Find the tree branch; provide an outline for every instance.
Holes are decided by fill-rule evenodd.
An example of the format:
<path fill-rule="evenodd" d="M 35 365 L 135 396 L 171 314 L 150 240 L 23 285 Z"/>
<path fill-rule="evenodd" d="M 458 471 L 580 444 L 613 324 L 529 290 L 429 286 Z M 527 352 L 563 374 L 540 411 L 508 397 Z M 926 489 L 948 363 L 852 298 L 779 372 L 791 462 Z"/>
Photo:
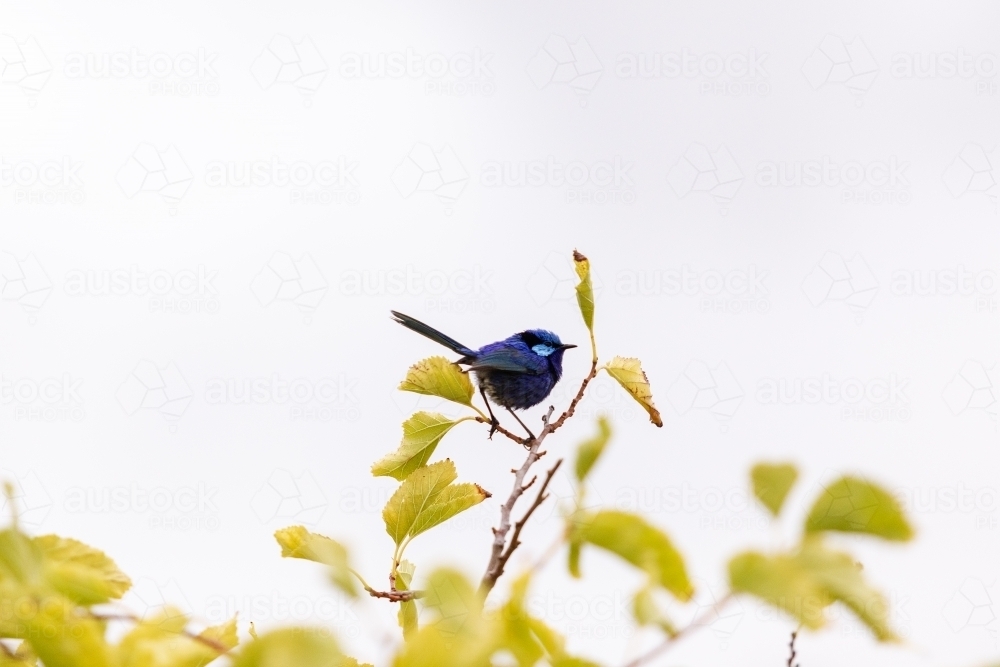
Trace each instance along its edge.
<path fill-rule="evenodd" d="M 520 468 L 514 471 L 515 479 L 511 494 L 502 506 L 499 526 L 493 529 L 494 537 L 490 559 L 480 584 L 479 591 L 485 597 L 495 585 L 497 580 L 503 573 L 505 564 L 518 544 L 518 537 L 523 526 L 534 511 L 545 499 L 545 490 L 553 474 L 560 464 L 561 460 L 552 468 L 535 502 L 515 526 L 510 545 L 507 545 L 507 535 L 511 529 L 511 515 L 515 504 L 530 484 L 526 485 L 524 481 L 532 465 L 545 454 L 540 449 L 545 438 L 559 428 L 572 416 L 583 397 L 587 387 L 597 374 L 597 362 L 596 355 L 592 360 L 590 371 L 583 380 L 576 394 L 567 408 L 556 420 L 552 421 L 554 407 L 550 406 L 542 420 L 544 427 L 534 439 L 519 438 L 504 430 L 499 429 L 508 437 L 528 448 L 528 455 Z"/>
<path fill-rule="evenodd" d="M 528 438 L 518 436 L 497 423 L 496 427 L 496 431 L 504 435 L 513 441 L 523 446 L 527 446 L 529 441 Z M 482 416 L 474 417 L 477 422 L 488 424 L 493 424 L 490 420 Z"/>
<path fill-rule="evenodd" d="M 797 667 L 799 665 L 793 664 L 797 654 L 795 647 L 795 643 L 797 635 L 797 631 L 793 631 L 791 634 L 791 638 L 789 643 L 790 655 L 787 661 L 787 667 Z"/>
<path fill-rule="evenodd" d="M 365 589 L 371 597 L 376 598 L 386 599 L 392 602 L 402 602 L 409 601 L 421 598 L 425 596 L 425 591 L 409 590 L 401 591 L 397 590 L 387 591 L 378 591 L 366 585 Z"/>
<path fill-rule="evenodd" d="M 524 514 L 521 519 L 515 522 L 510 541 L 498 560 L 497 578 L 503 574 L 506 564 L 513 553 L 521 543 L 519 537 L 524 526 L 534 512 L 548 497 L 546 490 L 552 478 L 564 460 L 560 458 L 547 472 L 544 480 L 534 501 Z M 530 487 L 537 478 L 533 478 L 531 482 L 524 486 L 524 490 Z"/>
<path fill-rule="evenodd" d="M 228 653 L 230 649 L 217 641 L 208 637 L 193 633 L 185 628 L 179 633 L 192 640 L 203 644 L 211 648 L 221 655 Z M 112 621 L 130 621 L 138 624 L 144 621 L 136 615 L 128 613 L 106 614 L 101 614 L 88 611 L 89 616 L 97 620 Z"/>
<path fill-rule="evenodd" d="M 589 384 L 596 376 L 598 368 L 598 362 L 596 357 L 593 358 L 591 368 L 589 374 L 584 378 L 578 391 L 568 407 L 555 422 L 550 423 L 546 420 L 546 426 L 542 434 L 553 432 L 563 425 L 565 421 L 574 415 L 576 408 L 583 397 L 586 389 Z"/>
<path fill-rule="evenodd" d="M 705 625 L 707 620 L 721 611 L 734 598 L 731 592 L 720 599 L 711 607 L 686 626 L 667 638 L 661 643 L 646 653 L 629 662 L 625 667 L 640 667 L 666 652 L 681 638 L 699 627 Z"/>

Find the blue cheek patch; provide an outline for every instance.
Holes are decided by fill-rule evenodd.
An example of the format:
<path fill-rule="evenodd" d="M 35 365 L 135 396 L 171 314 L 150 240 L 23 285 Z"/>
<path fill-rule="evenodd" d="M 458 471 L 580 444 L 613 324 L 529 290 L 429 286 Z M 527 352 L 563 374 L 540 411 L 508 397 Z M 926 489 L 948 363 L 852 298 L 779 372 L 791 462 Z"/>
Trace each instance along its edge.
<path fill-rule="evenodd" d="M 532 347 L 531 350 L 540 356 L 546 357 L 552 354 L 555 350 L 555 348 L 545 344 L 539 344 Z"/>

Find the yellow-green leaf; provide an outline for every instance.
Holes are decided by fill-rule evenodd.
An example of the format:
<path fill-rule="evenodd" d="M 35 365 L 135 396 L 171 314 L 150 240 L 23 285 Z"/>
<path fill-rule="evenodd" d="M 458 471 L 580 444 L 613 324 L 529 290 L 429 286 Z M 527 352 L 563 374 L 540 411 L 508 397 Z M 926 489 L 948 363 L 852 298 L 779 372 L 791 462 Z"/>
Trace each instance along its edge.
<path fill-rule="evenodd" d="M 639 590 L 633 598 L 633 615 L 640 626 L 654 625 L 658 627 L 671 637 L 678 632 L 673 624 L 660 609 L 655 600 L 652 587 L 646 586 Z"/>
<path fill-rule="evenodd" d="M 577 529 L 578 540 L 606 549 L 648 573 L 653 581 L 672 593 L 676 597 L 683 601 L 690 599 L 694 592 L 681 555 L 675 548 L 666 534 L 637 515 L 615 510 L 602 510 L 583 519 Z"/>
<path fill-rule="evenodd" d="M 456 635 L 461 633 L 467 636 L 473 636 L 481 629 L 482 617 L 482 600 L 470 582 L 458 571 L 446 568 L 442 568 L 432 572 L 428 580 L 427 594 L 422 600 L 423 606 L 434 613 L 438 630 L 444 635 Z"/>
<path fill-rule="evenodd" d="M 598 433 L 578 446 L 575 464 L 575 473 L 577 480 L 582 482 L 586 477 L 602 453 L 611 436 L 611 429 L 608 420 L 603 416 L 598 419 Z"/>
<path fill-rule="evenodd" d="M 333 583 L 350 596 L 356 596 L 359 588 L 350 569 L 348 554 L 345 547 L 331 538 L 311 532 L 302 526 L 293 526 L 277 530 L 274 535 L 282 550 L 281 557 L 298 558 L 325 564 L 330 567 L 330 576 Z"/>
<path fill-rule="evenodd" d="M 421 394 L 438 396 L 463 405 L 471 406 L 474 389 L 467 373 L 463 373 L 458 366 L 442 356 L 434 356 L 418 362 L 409 368 L 406 377 L 399 386 L 400 390 L 413 392 Z"/>
<path fill-rule="evenodd" d="M 142 621 L 124 636 L 116 650 L 119 667 L 202 667 L 237 645 L 236 624 L 235 618 L 222 625 L 208 628 L 199 634 L 200 641 L 184 633 L 188 620 L 178 609 L 167 609 L 157 615 Z"/>
<path fill-rule="evenodd" d="M 418 620 L 416 604 L 413 600 L 400 602 L 400 608 L 397 617 L 405 639 L 409 639 L 418 629 Z M 415 565 L 410 561 L 402 560 L 396 570 L 395 588 L 401 591 L 410 590 L 413 575 L 415 571 Z"/>
<path fill-rule="evenodd" d="M 575 269 L 580 281 L 576 287 L 576 294 L 579 307 L 584 321 L 589 330 L 593 331 L 594 312 L 595 310 L 593 286 L 590 274 L 590 264 L 588 259 L 578 251 L 574 250 L 573 255 Z"/>
<path fill-rule="evenodd" d="M 814 629 L 822 627 L 825 622 L 824 609 L 833 601 L 816 579 L 809 574 L 794 557 L 782 554 L 770 556 L 756 552 L 745 552 L 731 559 L 729 565 L 730 588 L 733 592 L 750 594 L 789 614 L 807 627 Z"/>
<path fill-rule="evenodd" d="M 438 413 L 418 412 L 403 423 L 403 439 L 398 449 L 382 458 L 372 466 L 372 475 L 377 476 L 389 476 L 401 481 L 416 469 L 425 465 L 441 440 L 453 426 L 464 420 L 452 420 Z"/>
<path fill-rule="evenodd" d="M 868 534 L 895 541 L 907 541 L 913 537 L 913 531 L 906 519 L 900 506 L 895 498 L 877 485 L 860 478 L 845 476 L 825 488 L 814 503 L 806 521 L 805 528 L 807 532 L 836 531 Z"/>
<path fill-rule="evenodd" d="M 233 667 L 339 667 L 343 657 L 335 640 L 323 628 L 287 628 L 264 634 L 244 646 L 233 663 Z"/>
<path fill-rule="evenodd" d="M 752 468 L 751 473 L 754 494 L 773 516 L 778 516 L 787 495 L 797 478 L 797 470 L 792 464 L 775 464 L 759 463 Z"/>
<path fill-rule="evenodd" d="M 525 597 L 530 580 L 530 572 L 518 577 L 513 583 L 510 597 L 499 613 L 497 627 L 497 642 L 499 647 L 512 653 L 518 665 L 535 665 L 545 652 L 542 641 L 537 637 L 529 615 L 524 606 Z M 545 639 L 550 640 L 552 633 L 546 633 Z"/>
<path fill-rule="evenodd" d="M 449 458 L 417 469 L 404 480 L 382 510 L 387 532 L 398 546 L 407 538 L 411 538 L 485 500 L 490 494 L 475 484 L 452 484 L 457 477 L 454 464 Z"/>
<path fill-rule="evenodd" d="M 38 663 L 37 658 L 27 641 L 22 641 L 11 655 L 0 650 L 0 667 L 37 667 Z"/>
<path fill-rule="evenodd" d="M 77 603 L 83 605 L 97 604 L 120 598 L 131 586 L 131 581 L 106 554 L 79 541 L 54 535 L 44 535 L 33 538 L 33 542 L 38 546 L 44 557 L 44 575 L 50 586 Z"/>
<path fill-rule="evenodd" d="M 41 584 L 43 579 L 43 555 L 39 546 L 30 538 L 15 528 L 0 530 L 0 580 L 5 578 L 25 584 Z"/>
<path fill-rule="evenodd" d="M 892 641 L 897 639 L 888 624 L 889 612 L 887 600 L 864 581 L 861 566 L 848 554 L 827 549 L 818 537 L 808 538 L 797 552 L 769 555 L 753 552 L 742 553 L 730 561 L 730 586 L 734 592 L 751 594 L 786 612 L 808 627 L 815 629 L 824 626 L 826 619 L 825 608 L 838 600 L 849 608 L 873 633 L 879 641 Z"/>
<path fill-rule="evenodd" d="M 889 625 L 889 605 L 884 596 L 865 582 L 860 564 L 847 554 L 826 549 L 818 539 L 807 539 L 798 556 L 798 560 L 830 597 L 845 604 L 873 633 L 879 641 L 894 641 L 898 639 Z"/>
<path fill-rule="evenodd" d="M 641 367 L 641 363 L 638 359 L 616 356 L 607 364 L 603 367 L 643 408 L 649 414 L 650 422 L 661 428 L 663 424 L 660 414 L 653 404 L 651 389 L 647 376 Z"/>
<path fill-rule="evenodd" d="M 14 605 L 14 617 L 3 618 L 2 626 L 15 631 L 4 633 L 9 636 L 28 640 L 30 647 L 44 665 L 51 667 L 112 667 L 111 647 L 105 641 L 103 623 L 80 613 L 80 608 L 70 600 L 58 594 L 28 593 L 36 604 Z"/>

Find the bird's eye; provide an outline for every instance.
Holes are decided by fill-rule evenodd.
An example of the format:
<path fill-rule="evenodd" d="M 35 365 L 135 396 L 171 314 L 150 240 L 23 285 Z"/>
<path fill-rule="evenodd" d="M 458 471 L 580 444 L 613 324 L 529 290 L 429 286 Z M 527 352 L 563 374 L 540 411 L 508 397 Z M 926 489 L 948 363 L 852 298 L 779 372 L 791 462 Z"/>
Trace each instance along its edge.
<path fill-rule="evenodd" d="M 540 356 L 546 357 L 550 355 L 555 351 L 554 347 L 544 344 L 540 344 L 532 346 L 531 350 Z"/>

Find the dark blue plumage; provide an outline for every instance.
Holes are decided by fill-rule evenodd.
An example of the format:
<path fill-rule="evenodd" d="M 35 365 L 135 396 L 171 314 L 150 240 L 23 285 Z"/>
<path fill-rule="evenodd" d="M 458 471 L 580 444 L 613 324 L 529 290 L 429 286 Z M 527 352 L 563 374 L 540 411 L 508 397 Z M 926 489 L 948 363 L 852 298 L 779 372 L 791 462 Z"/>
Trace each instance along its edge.
<path fill-rule="evenodd" d="M 510 410 L 529 408 L 543 401 L 550 393 L 561 377 L 563 353 L 576 345 L 562 343 L 558 336 L 550 331 L 535 329 L 517 333 L 501 341 L 488 344 L 477 350 L 467 347 L 427 325 L 402 313 L 391 311 L 396 322 L 462 355 L 456 362 L 465 366 L 476 375 L 481 392 L 495 403 Z"/>

